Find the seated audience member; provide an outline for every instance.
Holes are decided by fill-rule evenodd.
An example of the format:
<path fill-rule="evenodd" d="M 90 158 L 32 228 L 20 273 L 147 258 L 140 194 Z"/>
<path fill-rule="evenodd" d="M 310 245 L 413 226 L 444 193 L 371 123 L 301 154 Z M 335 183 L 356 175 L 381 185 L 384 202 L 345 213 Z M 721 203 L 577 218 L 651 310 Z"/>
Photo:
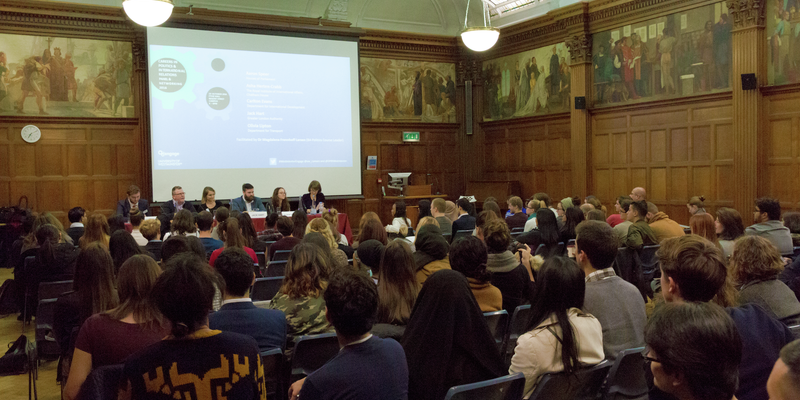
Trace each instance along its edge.
<path fill-rule="evenodd" d="M 248 213 L 241 213 L 236 216 L 240 229 L 240 231 L 244 239 L 245 246 L 251 248 L 256 252 L 265 252 L 267 247 L 265 242 L 258 240 L 254 225 L 252 219 Z"/>
<path fill-rule="evenodd" d="M 422 226 L 427 225 L 434 225 L 440 228 L 438 221 L 434 218 L 430 216 L 422 218 L 420 218 L 416 228 L 415 229 L 417 232 Z"/>
<path fill-rule="evenodd" d="M 127 196 L 126 198 L 119 201 L 116 210 L 116 214 L 121 215 L 126 221 L 129 219 L 130 213 L 137 210 L 145 215 L 149 215 L 149 204 L 147 200 L 141 198 L 141 190 L 135 185 L 131 185 L 126 192 Z"/>
<path fill-rule="evenodd" d="M 635 187 L 629 196 L 632 201 L 646 201 L 646 192 L 644 188 L 640 187 Z"/>
<path fill-rule="evenodd" d="M 346 254 L 338 248 L 338 244 L 335 240 L 329 223 L 322 218 L 315 218 L 306 226 L 306 235 L 312 232 L 320 233 L 324 237 L 331 256 L 332 265 L 335 269 L 342 268 L 346 268 L 348 265 L 348 259 Z"/>
<path fill-rule="evenodd" d="M 131 234 L 123 230 L 112 233 L 109 243 L 109 252 L 113 260 L 115 276 L 118 274 L 121 267 L 125 261 L 135 255 L 142 254 L 142 250 L 134 240 Z"/>
<path fill-rule="evenodd" d="M 625 198 L 620 202 L 621 216 L 624 220 L 613 227 L 618 239 L 620 246 L 624 246 L 626 241 L 630 226 L 633 224 L 628 218 L 628 214 L 632 212 L 631 206 L 632 202 L 629 198 Z"/>
<path fill-rule="evenodd" d="M 721 248 L 719 244 L 714 221 L 710 214 L 698 212 L 691 217 L 689 225 L 690 225 L 691 233 L 703 237 Z"/>
<path fill-rule="evenodd" d="M 661 286 L 664 299 L 668 302 L 709 302 L 725 285 L 728 273 L 724 256 L 719 248 L 707 240 L 695 235 L 687 235 L 681 237 L 668 239 L 663 242 L 657 253 L 661 270 Z M 744 345 L 739 377 L 740 386 L 735 396 L 740 400 L 767 399 L 765 387 L 768 376 L 781 348 L 793 339 L 791 333 L 786 326 L 770 317 L 761 307 L 750 305 L 734 308 L 726 308 L 727 313 L 734 319 Z"/>
<path fill-rule="evenodd" d="M 546 208 L 543 201 L 534 199 L 528 201 L 526 208 L 526 211 L 528 218 L 524 226 L 523 232 L 527 232 L 537 228 L 537 223 L 536 214 L 539 209 Z"/>
<path fill-rule="evenodd" d="M 716 211 L 715 229 L 717 237 L 726 259 L 732 255 L 735 240 L 744 235 L 744 228 L 741 216 L 735 209 L 722 207 Z"/>
<path fill-rule="evenodd" d="M 339 215 L 337 209 L 331 208 L 322 214 L 322 218 L 329 224 L 331 232 L 333 235 L 339 250 L 342 250 L 346 255 L 348 260 L 353 258 L 354 251 L 353 247 L 349 246 L 349 242 L 346 236 L 339 232 L 338 225 L 339 227 Z"/>
<path fill-rule="evenodd" d="M 209 400 L 213 398 L 241 399 L 252 399 L 265 398 L 263 373 L 258 345 L 252 337 L 232 332 L 224 332 L 208 329 L 208 318 L 215 292 L 215 278 L 202 259 L 193 254 L 180 254 L 172 259 L 153 287 L 151 298 L 161 313 L 172 324 L 171 334 L 161 341 L 133 355 L 126 360 L 122 376 L 120 399 L 167 398 L 178 398 L 192 392 L 196 399 Z M 172 371 L 169 385 L 162 379 L 149 379 L 157 376 L 166 377 L 168 371 Z M 180 376 L 185 380 L 175 381 Z M 214 382 L 211 388 L 210 378 Z"/>
<path fill-rule="evenodd" d="M 271 213 L 265 220 L 265 229 L 262 231 L 257 233 L 257 240 L 265 242 L 275 242 L 283 238 L 283 235 L 278 231 L 276 226 L 278 219 L 281 216 L 277 213 Z"/>
<path fill-rule="evenodd" d="M 255 275 L 250 257 L 242 249 L 232 248 L 222 252 L 216 261 L 215 269 L 224 280 L 223 305 L 218 311 L 209 315 L 209 328 L 218 330 L 235 332 L 253 337 L 256 341 L 261 352 L 277 348 L 284 349 L 286 340 L 286 320 L 284 314 L 280 311 L 260 308 L 256 307 L 251 300 L 248 293 L 255 280 Z"/>
<path fill-rule="evenodd" d="M 272 212 L 279 214 L 283 212 L 291 211 L 290 205 L 285 189 L 282 187 L 278 187 L 274 189 L 273 194 L 270 200 L 272 207 Z"/>
<path fill-rule="evenodd" d="M 627 214 L 628 221 L 632 223 L 628 228 L 628 233 L 625 240 L 622 244 L 629 248 L 638 250 L 645 246 L 657 245 L 658 241 L 652 230 L 646 221 L 647 207 L 646 202 L 641 201 L 632 202 Z"/>
<path fill-rule="evenodd" d="M 429 200 L 423 200 L 425 199 L 418 201 L 418 207 L 419 211 L 418 215 L 418 219 L 421 219 L 427 217 L 432 217 L 431 206 L 431 201 Z"/>
<path fill-rule="evenodd" d="M 630 200 L 627 196 L 619 196 L 615 204 L 615 213 L 610 215 L 605 221 L 613 228 L 617 225 L 627 220 L 623 214 L 623 210 L 621 205 L 623 200 L 627 199 Z"/>
<path fill-rule="evenodd" d="M 182 236 L 198 236 L 196 224 L 194 216 L 189 210 L 182 210 L 177 212 L 171 224 L 171 230 L 163 236 L 163 240 L 167 240 L 171 236 L 179 235 Z"/>
<path fill-rule="evenodd" d="M 372 239 L 380 241 L 384 245 L 388 244 L 388 236 L 380 220 L 369 218 L 366 219 L 362 218 L 360 225 L 360 230 L 356 240 L 354 242 L 354 246 L 357 250 L 360 242 Z"/>
<path fill-rule="evenodd" d="M 527 245 L 532 253 L 536 254 L 540 254 L 545 258 L 555 255 L 559 249 L 558 243 L 559 241 L 559 229 L 555 214 L 550 208 L 540 208 L 536 213 L 537 228 L 517 236 L 516 241 Z M 544 250 L 538 251 L 540 245 L 544 245 Z"/>
<path fill-rule="evenodd" d="M 777 278 L 783 269 L 783 260 L 775 247 L 765 238 L 750 235 L 743 237 L 736 241 L 730 263 L 732 276 L 738 287 L 738 299 L 740 304 L 755 304 L 760 306 L 772 316 L 788 326 L 800 324 L 800 303 L 791 289 Z"/>
<path fill-rule="evenodd" d="M 457 204 L 458 206 L 458 215 L 457 219 L 453 221 L 451 234 L 454 238 L 457 232 L 463 230 L 469 230 L 471 231 L 475 229 L 475 217 L 471 216 L 468 212 L 473 208 L 467 199 L 462 198 L 458 200 Z"/>
<path fill-rule="evenodd" d="M 616 358 L 619 352 L 627 349 L 645 346 L 643 334 L 646 322 L 645 305 L 638 289 L 615 274 L 612 265 L 617 255 L 618 247 L 613 229 L 604 221 L 585 221 L 577 226 L 576 261 L 585 274 L 585 298 L 583 310 L 599 319 L 603 333 L 603 348 L 605 357 L 612 360 Z"/>
<path fill-rule="evenodd" d="M 172 201 L 164 202 L 161 206 L 161 212 L 157 218 L 161 221 L 162 237 L 168 232 L 170 231 L 170 223 L 175 217 L 176 213 L 184 209 L 188 210 L 193 213 L 196 212 L 195 206 L 189 201 L 185 201 L 185 191 L 179 186 L 174 186 L 171 191 Z"/>
<path fill-rule="evenodd" d="M 157 262 L 161 260 L 161 250 L 163 243 L 160 239 L 160 221 L 156 219 L 150 219 L 143 222 L 140 227 L 140 231 L 143 237 L 148 240 L 147 244 L 144 246 L 140 246 L 145 252 L 149 252 Z"/>
<path fill-rule="evenodd" d="M 392 223 L 385 227 L 387 234 L 391 235 L 393 234 L 400 237 L 406 237 L 409 233 L 409 227 L 412 226 L 411 221 L 406 215 L 406 206 L 404 201 L 398 200 L 392 206 L 391 213 L 393 217 Z"/>
<path fill-rule="evenodd" d="M 800 340 L 795 340 L 783 348 L 780 353 L 780 357 L 776 362 L 767 383 L 767 391 L 771 400 L 788 400 L 800 398 Z"/>
<path fill-rule="evenodd" d="M 298 245 L 293 248 L 288 260 L 283 284 L 270 303 L 268 308 L 282 311 L 285 315 L 287 326 L 287 335 L 294 337 L 303 335 L 318 334 L 330 331 L 330 325 L 325 316 L 326 305 L 322 295 L 327 282 L 323 280 L 325 262 L 320 251 L 316 245 L 304 243 Z"/>
<path fill-rule="evenodd" d="M 220 255 L 223 250 L 229 248 L 239 248 L 244 250 L 251 258 L 256 265 L 258 262 L 257 256 L 252 248 L 245 246 L 245 240 L 239 228 L 239 223 L 236 219 L 231 217 L 221 225 L 221 233 L 224 243 L 223 247 L 213 251 L 209 259 L 209 265 L 214 266 L 216 258 Z"/>
<path fill-rule="evenodd" d="M 15 274 L 15 280 L 19 286 L 17 303 L 20 310 L 24 309 L 27 300 L 27 316 L 36 315 L 39 289 L 40 283 L 73 279 L 76 261 L 79 251 L 72 245 L 61 241 L 61 232 L 54 226 L 50 224 L 45 224 L 38 227 L 35 233 L 38 246 L 23 253 L 25 257 L 34 256 L 34 262 L 23 268 L 18 269 Z M 25 295 L 27 289 L 27 298 Z"/>
<path fill-rule="evenodd" d="M 339 271 L 334 275 L 324 293 L 324 299 L 326 303 L 326 318 L 334 327 L 341 349 L 339 353 L 322 367 L 303 379 L 292 384 L 289 390 L 290 399 L 402 399 L 408 398 L 408 367 L 403 349 L 395 340 L 378 338 L 370 333 L 378 307 L 378 294 L 375 287 L 368 278 L 351 272 Z"/>
<path fill-rule="evenodd" d="M 283 237 L 271 245 L 268 250 L 268 259 L 272 259 L 276 251 L 281 250 L 293 250 L 291 249 L 302 241 L 294 236 L 294 225 L 292 219 L 288 217 L 280 216 L 276 224 L 276 228 Z"/>
<path fill-rule="evenodd" d="M 684 229 L 676 222 L 670 219 L 668 215 L 663 212 L 660 212 L 657 206 L 651 202 L 647 202 L 647 212 L 646 219 L 658 242 L 659 243 L 668 238 L 675 237 L 679 237 L 685 235 Z"/>
<path fill-rule="evenodd" d="M 565 215 L 564 223 L 559 232 L 559 242 L 565 243 L 565 245 L 571 240 L 575 239 L 575 227 L 581 222 L 585 220 L 584 214 L 579 207 L 571 207 L 565 211 L 564 215 Z"/>
<path fill-rule="evenodd" d="M 321 191 L 321 185 L 318 181 L 314 180 L 309 184 L 308 189 L 309 193 L 304 194 L 301 198 L 299 209 L 303 210 L 308 214 L 315 214 L 324 211 L 325 196 Z"/>
<path fill-rule="evenodd" d="M 92 369 L 123 363 L 127 357 L 159 341 L 169 333 L 160 313 L 149 299 L 151 290 L 161 272 L 161 268 L 147 255 L 135 255 L 126 261 L 119 270 L 117 282 L 119 297 L 119 307 L 89 317 L 81 327 L 76 341 L 69 374 L 64 390 L 65 399 L 76 399 L 80 388 Z"/>
<path fill-rule="evenodd" d="M 248 183 L 242 184 L 242 191 L 243 195 L 230 201 L 230 207 L 232 211 L 248 212 L 253 211 L 268 211 L 263 202 L 262 199 L 254 195 L 254 186 Z"/>
<path fill-rule="evenodd" d="M 416 252 L 413 253 L 417 281 L 421 286 L 434 272 L 444 269 L 450 269 L 449 261 L 447 257 L 449 246 L 446 240 L 442 235 L 440 229 L 432 225 L 425 225 L 417 234 L 415 242 Z"/>
<path fill-rule="evenodd" d="M 487 264 L 488 256 L 486 246 L 481 240 L 473 236 L 469 236 L 463 238 L 457 239 L 451 246 L 449 257 L 451 268 L 461 273 L 467 278 L 472 292 L 475 297 L 482 312 L 492 312 L 501 310 L 503 307 L 503 297 L 500 290 L 491 283 L 492 274 L 488 270 Z"/>
<path fill-rule="evenodd" d="M 794 248 L 800 246 L 800 213 L 796 212 L 788 212 L 783 214 L 783 222 L 785 226 L 789 229 L 792 239 Z"/>
<path fill-rule="evenodd" d="M 130 221 L 132 229 L 131 234 L 138 246 L 145 246 L 148 241 L 141 233 L 139 229 L 144 219 L 144 215 L 140 212 L 137 211 L 130 214 Z"/>
<path fill-rule="evenodd" d="M 589 220 L 593 220 L 597 221 L 606 222 L 606 216 L 604 212 L 600 210 L 595 209 L 590 211 L 586 214 L 586 219 Z"/>
<path fill-rule="evenodd" d="M 329 240 L 319 232 L 310 232 L 306 234 L 300 244 L 312 244 L 318 247 L 317 249 L 324 259 L 324 264 L 322 267 L 322 279 L 327 280 L 333 272 L 335 268 L 333 258 L 333 252 L 330 246 Z"/>
<path fill-rule="evenodd" d="M 228 208 L 224 207 L 218 209 L 214 214 L 214 225 L 213 225 L 211 237 L 218 240 L 222 240 L 219 234 L 219 226 L 226 220 L 231 216 Z"/>
<path fill-rule="evenodd" d="M 486 224 L 487 223 L 492 220 L 498 220 L 502 218 L 495 213 L 494 211 L 485 210 L 480 213 L 476 219 L 476 226 L 474 236 L 483 241 L 485 237 L 484 236 L 484 231 L 483 229 Z"/>
<path fill-rule="evenodd" d="M 206 259 L 208 259 L 213 251 L 223 247 L 225 245 L 222 241 L 212 238 L 211 235 L 213 220 L 212 212 L 206 211 L 201 211 L 195 219 L 196 226 L 198 231 L 199 238 L 204 248 L 206 255 Z"/>
<path fill-rule="evenodd" d="M 605 215 L 607 212 L 607 210 L 605 206 L 603 206 L 599 199 L 596 196 L 592 195 L 588 195 L 584 200 L 585 204 L 591 204 L 593 207 L 593 209 L 602 211 Z"/>
<path fill-rule="evenodd" d="M 188 241 L 188 237 L 182 236 L 174 236 L 164 241 L 161 250 L 161 260 L 160 262 L 162 266 L 166 266 L 170 259 L 175 256 L 182 253 L 188 253 L 193 252 L 190 244 Z"/>
<path fill-rule="evenodd" d="M 544 207 L 549 208 L 553 213 L 555 216 L 557 213 L 557 209 L 553 208 L 551 204 L 552 202 L 550 196 L 546 193 L 541 192 L 534 194 L 533 199 L 541 201 L 544 205 Z"/>
<path fill-rule="evenodd" d="M 68 213 L 68 218 L 70 225 L 66 232 L 72 240 L 73 243 L 79 243 L 79 239 L 83 234 L 85 230 L 84 222 L 86 221 L 85 216 L 85 210 L 81 207 L 75 207 L 70 209 Z"/>
<path fill-rule="evenodd" d="M 563 226 L 566 216 L 565 217 L 566 210 L 574 206 L 573 199 L 568 197 L 561 200 L 556 206 L 556 210 L 557 220 L 559 224 L 559 229 Z"/>
<path fill-rule="evenodd" d="M 592 204 L 588 203 L 584 203 L 580 205 L 580 209 L 584 215 L 584 219 L 586 219 L 587 216 L 588 218 L 588 213 L 593 210 L 595 210 L 595 208 Z"/>
<path fill-rule="evenodd" d="M 459 213 L 458 208 L 454 202 L 447 200 L 449 201 L 445 201 L 445 214 L 448 219 L 450 219 L 451 223 L 455 221 L 459 216 Z"/>
<path fill-rule="evenodd" d="M 107 222 L 109 226 L 109 234 L 113 234 L 114 232 L 122 230 L 122 231 L 126 231 L 125 224 L 125 220 L 122 216 L 118 214 L 114 214 L 107 218 Z"/>
<path fill-rule="evenodd" d="M 537 290 L 531 305 L 531 318 L 526 333 L 519 337 L 508 373 L 522 372 L 525 376 L 524 399 L 531 396 L 542 374 L 563 372 L 569 375 L 575 374 L 583 364 L 594 365 L 604 360 L 602 330 L 600 322 L 592 315 L 583 313 L 585 289 L 584 274 L 573 260 L 558 256 L 546 259 L 538 275 Z"/>
<path fill-rule="evenodd" d="M 742 359 L 742 340 L 733 321 L 722 308 L 713 303 L 690 303 L 668 304 L 656 309 L 647 326 L 646 341 L 649 350 L 646 359 L 649 363 L 656 387 L 680 400 L 728 400 L 735 399 L 734 395 L 740 382 L 739 364 Z"/>
<path fill-rule="evenodd" d="M 432 205 L 431 209 L 432 215 L 435 218 L 439 225 L 440 230 L 445 233 L 452 232 L 452 222 L 446 215 L 446 209 L 447 205 L 445 200 L 441 198 L 437 198 L 432 201 Z"/>
<path fill-rule="evenodd" d="M 207 186 L 203 190 L 200 204 L 196 206 L 196 210 L 198 213 L 203 211 L 207 211 L 213 214 L 219 209 L 223 206 L 222 202 L 215 199 L 215 191 L 212 187 Z"/>
<path fill-rule="evenodd" d="M 687 204 L 687 207 L 690 215 L 694 216 L 694 215 L 706 213 L 704 204 L 705 198 L 704 196 L 693 196 Z"/>
<path fill-rule="evenodd" d="M 482 228 L 484 241 L 488 250 L 487 269 L 491 274 L 490 283 L 499 289 L 502 295 L 502 307 L 511 315 L 517 306 L 527 303 L 532 293 L 532 284 L 531 279 L 533 272 L 530 268 L 530 253 L 524 249 L 522 260 L 509 250 L 511 242 L 510 232 L 507 226 L 503 221 L 496 219 L 487 222 Z M 545 212 L 550 210 L 539 210 Z"/>
<path fill-rule="evenodd" d="M 73 291 L 60 295 L 55 304 L 54 313 L 53 330 L 63 355 L 68 355 L 70 334 L 73 328 L 81 326 L 86 319 L 95 314 L 112 309 L 118 306 L 118 297 L 115 285 L 113 262 L 106 248 L 99 243 L 94 242 L 81 249 L 77 258 L 73 286 Z"/>
<path fill-rule="evenodd" d="M 299 239 L 302 239 L 305 233 L 305 229 L 308 223 L 308 216 L 302 209 L 294 211 L 291 218 L 294 225 L 293 236 Z"/>
<path fill-rule="evenodd" d="M 107 249 L 110 238 L 110 230 L 105 216 L 98 213 L 96 213 L 89 216 L 87 220 L 86 229 L 80 240 L 80 246 L 82 249 L 87 247 L 90 243 L 98 242 Z"/>
<path fill-rule="evenodd" d="M 354 265 L 357 270 L 372 277 L 373 281 L 377 284 L 380 278 L 380 268 L 381 260 L 385 247 L 382 243 L 373 239 L 371 239 L 364 242 L 359 245 L 360 254 L 356 253 L 354 260 Z M 412 257 L 412 276 L 414 269 Z"/>
<path fill-rule="evenodd" d="M 377 281 L 379 304 L 377 314 L 377 323 L 405 326 L 409 319 L 419 290 L 414 271 L 414 259 L 408 244 L 401 241 L 391 241 L 380 254 Z M 370 249 L 379 250 L 382 246 L 379 242 L 372 240 L 364 243 L 369 243 Z M 370 254 L 371 258 L 378 251 L 374 251 Z"/>
<path fill-rule="evenodd" d="M 495 341 L 464 276 L 456 271 L 443 270 L 434 273 L 421 289 L 411 316 L 401 341 L 410 367 L 408 399 L 431 400 L 441 400 L 452 386 L 467 384 L 495 378 L 506 374 L 506 369 L 496 347 Z"/>
<path fill-rule="evenodd" d="M 528 218 L 523 210 L 523 206 L 522 199 L 517 196 L 513 196 L 508 200 L 507 204 L 510 215 L 506 216 L 505 221 L 508 225 L 511 230 L 518 228 L 524 228 L 526 221 L 527 223 Z"/>
<path fill-rule="evenodd" d="M 793 244 L 790 230 L 782 224 L 780 220 L 781 214 L 780 202 L 776 199 L 766 197 L 757 199 L 755 204 L 754 219 L 755 224 L 748 227 L 744 230 L 746 235 L 755 235 L 765 237 L 773 243 L 781 254 L 793 254 Z"/>

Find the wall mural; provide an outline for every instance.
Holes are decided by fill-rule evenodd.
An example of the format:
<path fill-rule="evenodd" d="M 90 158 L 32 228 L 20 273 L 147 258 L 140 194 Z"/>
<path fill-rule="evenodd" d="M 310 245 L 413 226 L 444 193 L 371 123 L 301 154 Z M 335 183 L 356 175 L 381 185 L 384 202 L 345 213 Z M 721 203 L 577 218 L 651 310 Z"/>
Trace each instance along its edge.
<path fill-rule="evenodd" d="M 132 64 L 132 52 L 131 43 L 96 40 L 3 34 L 0 37 L 0 115 L 42 115 L 62 117 L 134 117 L 134 107 L 131 86 Z"/>
<path fill-rule="evenodd" d="M 455 64 L 371 58 L 360 58 L 361 119 L 367 121 L 393 121 L 398 122 L 411 121 L 456 123 L 455 94 Z"/>
<path fill-rule="evenodd" d="M 482 65 L 484 85 L 484 121 L 500 120 L 548 113 L 569 111 L 570 95 L 570 53 L 563 42 L 553 45 L 486 61 Z"/>
<path fill-rule="evenodd" d="M 779 0 L 772 2 L 767 2 L 767 24 L 766 31 L 768 46 L 768 84 L 773 85 L 779 85 L 800 82 L 800 1 L 794 0 Z"/>
<path fill-rule="evenodd" d="M 678 13 L 661 17 L 593 35 L 593 91 L 595 104 L 603 104 L 651 100 L 730 90 L 731 42 L 732 23 L 725 3 L 721 2 Z"/>

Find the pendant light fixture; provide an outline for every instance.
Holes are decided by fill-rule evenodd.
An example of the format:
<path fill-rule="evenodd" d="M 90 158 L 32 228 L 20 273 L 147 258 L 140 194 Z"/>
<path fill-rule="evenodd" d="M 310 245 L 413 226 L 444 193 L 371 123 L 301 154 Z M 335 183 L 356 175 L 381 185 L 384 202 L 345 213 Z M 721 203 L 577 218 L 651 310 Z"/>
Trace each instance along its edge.
<path fill-rule="evenodd" d="M 488 10 L 484 1 L 485 0 L 480 0 L 482 4 L 483 21 L 485 25 L 481 26 L 471 27 L 466 26 L 469 13 L 469 8 L 470 0 L 468 0 L 465 18 L 464 31 L 462 31 L 461 36 L 462 40 L 467 47 L 474 51 L 478 51 L 478 52 L 487 50 L 494 46 L 499 37 L 499 30 L 490 26 L 491 24 L 487 17 Z"/>
<path fill-rule="evenodd" d="M 123 0 L 123 7 L 129 18 L 139 25 L 148 26 L 157 26 L 167 21 L 171 15 L 174 7 L 172 0 Z"/>

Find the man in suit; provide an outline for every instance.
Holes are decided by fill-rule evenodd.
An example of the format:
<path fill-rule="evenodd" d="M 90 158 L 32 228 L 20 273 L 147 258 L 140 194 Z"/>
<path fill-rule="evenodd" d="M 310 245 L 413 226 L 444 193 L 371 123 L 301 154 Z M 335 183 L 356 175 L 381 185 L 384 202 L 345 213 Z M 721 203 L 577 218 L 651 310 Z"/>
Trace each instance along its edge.
<path fill-rule="evenodd" d="M 469 215 L 469 211 L 472 206 L 468 200 L 464 198 L 460 198 L 456 203 L 458 210 L 459 215 L 457 219 L 452 223 L 452 237 L 455 238 L 456 231 L 463 230 L 474 230 L 476 225 L 476 218 Z"/>
<path fill-rule="evenodd" d="M 75 244 L 79 243 L 79 240 L 83 235 L 85 231 L 84 223 L 85 221 L 85 210 L 81 207 L 75 207 L 70 209 L 68 213 L 68 218 L 71 224 L 67 230 L 67 233 L 72 239 Z"/>
<path fill-rule="evenodd" d="M 193 214 L 197 214 L 194 205 L 189 201 L 185 201 L 185 191 L 179 186 L 174 186 L 171 191 L 172 195 L 172 201 L 167 201 L 161 205 L 161 214 L 157 217 L 161 223 L 161 236 L 170 231 L 171 226 L 171 222 L 177 212 L 184 209 L 189 210 Z"/>
<path fill-rule="evenodd" d="M 252 258 L 240 248 L 228 248 L 221 253 L 215 262 L 215 269 L 224 279 L 223 305 L 219 310 L 209 316 L 209 328 L 224 331 L 229 331 L 250 336 L 254 338 L 258 344 L 261 352 L 277 348 L 284 348 L 286 337 L 286 319 L 283 311 L 259 308 L 254 305 L 248 295 L 249 288 L 255 280 Z"/>
<path fill-rule="evenodd" d="M 249 211 L 268 211 L 264 205 L 262 200 L 254 195 L 254 186 L 248 183 L 242 185 L 243 196 L 231 200 L 230 205 L 232 211 L 238 211 L 242 212 Z"/>
<path fill-rule="evenodd" d="M 129 220 L 131 211 L 138 209 L 143 215 L 149 215 L 149 202 L 146 200 L 141 198 L 141 190 L 135 185 L 131 185 L 127 191 L 127 197 L 118 202 L 117 207 L 116 214 L 122 215 L 127 222 Z"/>

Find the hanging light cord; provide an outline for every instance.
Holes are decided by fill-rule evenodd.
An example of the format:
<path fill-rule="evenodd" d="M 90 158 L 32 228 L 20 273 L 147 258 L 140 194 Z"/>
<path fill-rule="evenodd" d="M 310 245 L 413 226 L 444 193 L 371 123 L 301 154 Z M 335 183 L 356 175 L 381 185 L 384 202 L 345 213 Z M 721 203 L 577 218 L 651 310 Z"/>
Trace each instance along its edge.
<path fill-rule="evenodd" d="M 486 18 L 487 12 L 486 6 L 483 0 L 481 0 L 482 6 L 482 11 L 483 17 L 484 27 L 488 27 Z M 467 1 L 467 6 L 465 16 L 464 30 L 465 29 L 466 31 L 467 27 L 469 10 L 470 0 Z"/>

